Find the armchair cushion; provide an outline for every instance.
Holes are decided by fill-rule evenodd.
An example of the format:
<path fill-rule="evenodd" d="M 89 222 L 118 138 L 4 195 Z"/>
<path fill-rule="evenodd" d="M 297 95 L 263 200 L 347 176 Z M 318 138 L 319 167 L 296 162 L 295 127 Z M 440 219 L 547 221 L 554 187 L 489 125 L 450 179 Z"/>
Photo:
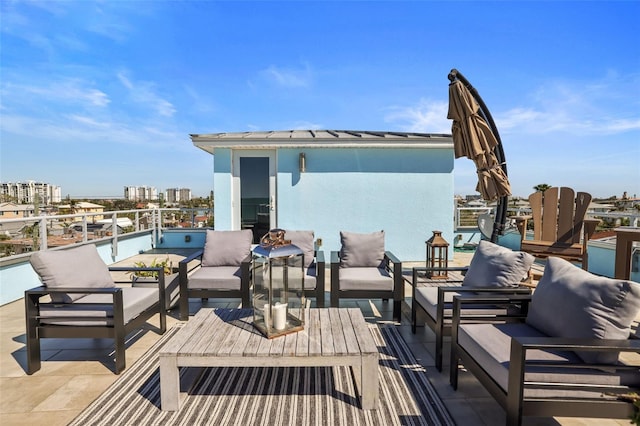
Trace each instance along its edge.
<path fill-rule="evenodd" d="M 549 257 L 544 273 L 533 294 L 526 322 L 540 331 L 552 337 L 599 339 L 627 339 L 630 335 L 630 324 L 640 311 L 640 284 L 629 281 L 613 279 L 594 275 L 575 266 L 562 258 Z M 616 362 L 618 353 L 578 352 L 578 354 L 585 362 L 610 364 Z"/>
<path fill-rule="evenodd" d="M 318 265 L 314 264 L 308 268 L 305 268 L 304 275 L 304 289 L 306 290 L 315 289 L 317 284 L 317 266 Z"/>
<path fill-rule="evenodd" d="M 547 336 L 529 325 L 522 323 L 509 323 L 507 324 L 460 324 L 458 334 L 458 342 L 495 381 L 506 392 L 508 388 L 511 338 L 543 338 Z M 636 386 L 640 385 L 640 375 L 635 371 L 615 371 L 604 369 L 570 368 L 583 362 L 574 352 L 561 350 L 547 351 L 536 349 L 531 349 L 526 352 L 526 360 L 532 363 L 539 362 L 558 363 L 558 366 L 527 366 L 525 372 L 525 381 L 554 383 L 558 384 L 577 383 L 596 385 L 609 385 Z M 566 390 L 549 387 L 537 389 L 533 387 L 526 387 L 525 392 L 525 397 L 556 397 L 561 396 L 602 398 L 602 390 L 597 388 L 590 393 L 584 390 Z"/>
<path fill-rule="evenodd" d="M 115 284 L 109 272 L 108 267 L 98 254 L 97 249 L 93 243 L 73 248 L 61 250 L 44 250 L 33 253 L 30 258 L 31 265 L 45 286 L 52 289 L 61 288 L 113 288 Z M 70 303 L 84 296 L 84 294 L 77 294 L 52 294 L 53 303 Z"/>
<path fill-rule="evenodd" d="M 438 287 L 417 287 L 415 291 L 416 302 L 424 309 L 431 318 L 437 319 L 438 297 Z M 502 315 L 516 310 L 516 308 L 508 308 L 487 304 L 478 304 L 476 305 L 465 305 L 464 311 L 466 315 Z M 444 296 L 443 319 L 445 324 L 451 324 L 453 311 L 452 304 L 454 297 L 480 293 L 476 293 L 475 290 L 459 291 L 445 291 Z"/>
<path fill-rule="evenodd" d="M 339 270 L 340 290 L 384 290 L 389 291 L 393 290 L 394 286 L 393 278 L 386 269 L 374 267 L 353 267 L 351 268 L 342 268 Z"/>
<path fill-rule="evenodd" d="M 291 240 L 291 243 L 295 245 L 303 251 L 304 255 L 304 267 L 309 268 L 313 262 L 315 256 L 314 235 L 314 231 L 299 231 L 285 230 L 285 239 Z"/>
<path fill-rule="evenodd" d="M 234 266 L 220 266 L 218 267 L 202 267 L 198 269 L 189 277 L 188 284 L 188 288 L 193 289 L 237 290 L 240 290 L 242 281 L 242 271 L 240 267 Z"/>
<path fill-rule="evenodd" d="M 243 260 L 250 254 L 253 235 L 251 230 L 231 231 L 223 231 L 207 230 L 205 244 L 202 259 L 202 267 L 213 266 L 240 266 Z"/>
<path fill-rule="evenodd" d="M 43 323 L 70 326 L 113 326 L 113 296 L 109 294 L 101 294 L 88 294 L 75 300 L 72 304 L 61 305 L 57 306 L 49 304 L 41 305 L 39 313 Z M 122 287 L 124 325 L 158 302 L 159 298 L 157 288 L 144 288 Z M 76 317 L 88 317 L 95 318 L 95 320 L 77 320 Z"/>
<path fill-rule="evenodd" d="M 366 234 L 346 232 L 340 232 L 342 246 L 340 252 L 340 268 L 355 267 L 373 267 L 377 268 L 382 266 L 384 262 L 385 247 L 384 246 L 384 231 L 374 232 L 375 233 Z"/>
<path fill-rule="evenodd" d="M 481 240 L 475 252 L 463 281 L 462 285 L 469 287 L 513 287 L 518 286 L 523 279 L 527 277 L 529 271 L 534 260 L 533 256 L 527 253 L 512 250 L 487 241 Z"/>

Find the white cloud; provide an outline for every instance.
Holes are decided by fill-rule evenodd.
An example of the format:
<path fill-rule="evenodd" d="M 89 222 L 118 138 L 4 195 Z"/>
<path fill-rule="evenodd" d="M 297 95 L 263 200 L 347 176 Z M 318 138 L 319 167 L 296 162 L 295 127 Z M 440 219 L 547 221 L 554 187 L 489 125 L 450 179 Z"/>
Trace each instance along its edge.
<path fill-rule="evenodd" d="M 261 72 L 268 80 L 273 82 L 282 87 L 307 87 L 311 84 L 312 76 L 312 72 L 309 66 L 307 65 L 302 69 L 282 68 L 272 65 Z"/>
<path fill-rule="evenodd" d="M 389 112 L 385 117 L 385 122 L 392 123 L 397 123 L 400 128 L 405 131 L 431 133 L 451 133 L 451 121 L 447 119 L 448 103 L 441 101 L 436 101 L 421 99 L 417 105 L 400 107 L 400 106 L 391 107 Z"/>
<path fill-rule="evenodd" d="M 500 133 L 539 135 L 541 134 L 562 133 L 579 136 L 584 135 L 607 135 L 640 130 L 640 109 L 637 97 L 638 78 L 633 76 L 619 76 L 614 73 L 608 73 L 604 79 L 584 82 L 562 82 L 554 81 L 543 84 L 530 93 L 514 98 L 513 107 L 505 111 L 497 111 L 488 106 Z M 385 117 L 385 121 L 397 124 L 406 131 L 450 133 L 451 121 L 446 119 L 448 101 L 422 100 L 413 105 L 392 107 L 390 113 Z"/>
<path fill-rule="evenodd" d="M 129 90 L 129 93 L 133 101 L 144 106 L 149 106 L 156 111 L 156 113 L 164 117 L 170 117 L 174 115 L 176 111 L 176 109 L 173 104 L 156 93 L 156 88 L 154 83 L 141 81 L 139 82 L 134 82 L 127 76 L 125 72 L 119 72 L 117 76 L 122 85 Z"/>
<path fill-rule="evenodd" d="M 519 99 L 529 99 L 528 106 L 517 106 L 504 112 L 493 114 L 499 129 L 521 133 L 542 134 L 560 132 L 576 135 L 607 135 L 640 130 L 640 110 L 637 95 L 640 84 L 636 75 L 622 76 L 614 72 L 608 72 L 604 78 L 591 81 L 550 81 L 540 85 L 528 96 Z"/>
<path fill-rule="evenodd" d="M 40 103 L 47 102 L 62 102 L 66 104 L 80 104 L 85 106 L 102 107 L 106 107 L 110 102 L 109 96 L 104 92 L 94 88 L 88 87 L 90 84 L 79 79 L 66 79 L 68 80 L 50 81 L 45 81 L 28 84 L 16 83 L 8 82 L 2 86 L 2 96 L 8 99 L 15 99 L 16 103 L 21 99 L 25 99 Z"/>
<path fill-rule="evenodd" d="M 315 130 L 322 129 L 324 128 L 322 124 L 310 122 L 308 121 L 297 121 L 291 126 L 291 130 Z"/>

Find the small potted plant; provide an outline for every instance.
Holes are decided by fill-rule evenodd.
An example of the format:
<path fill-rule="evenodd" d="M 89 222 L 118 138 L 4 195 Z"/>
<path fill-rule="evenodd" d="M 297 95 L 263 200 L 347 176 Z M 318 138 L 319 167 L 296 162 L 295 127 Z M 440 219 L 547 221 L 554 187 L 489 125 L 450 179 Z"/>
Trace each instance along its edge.
<path fill-rule="evenodd" d="M 138 268 L 163 268 L 165 279 L 165 309 L 169 310 L 177 304 L 179 299 L 179 283 L 177 270 L 174 270 L 173 265 L 168 256 L 164 260 L 160 261 L 156 258 L 148 265 L 143 261 L 135 262 L 134 266 Z M 158 280 L 158 273 L 155 271 L 132 271 L 128 273 L 132 279 L 132 286 L 137 287 L 153 287 L 157 286 Z"/>

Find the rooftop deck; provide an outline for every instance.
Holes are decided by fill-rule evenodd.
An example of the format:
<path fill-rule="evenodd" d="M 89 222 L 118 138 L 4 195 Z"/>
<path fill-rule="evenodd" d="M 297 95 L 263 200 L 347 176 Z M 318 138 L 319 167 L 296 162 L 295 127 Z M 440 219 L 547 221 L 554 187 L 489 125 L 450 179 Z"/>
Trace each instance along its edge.
<path fill-rule="evenodd" d="M 0 425 L 66 425 L 118 378 L 112 371 L 113 344 L 111 340 L 97 339 L 44 339 L 42 343 L 42 369 L 30 377 L 25 373 L 26 359 L 24 313 L 24 305 L 22 299 L 0 307 Z M 430 379 L 455 420 L 459 425 L 495 425 L 504 423 L 504 411 L 474 378 L 470 373 L 461 373 L 459 389 L 455 391 L 448 385 L 448 365 L 438 374 L 432 355 L 434 336 L 428 328 L 420 327 L 414 336 L 411 332 L 409 317 L 410 311 L 410 299 L 403 309 L 403 318 L 399 327 L 403 337 L 412 350 L 417 360 L 426 367 Z M 391 321 L 393 304 L 366 300 L 350 300 L 341 302 L 341 307 L 359 307 L 369 322 Z M 126 353 L 127 367 L 131 365 L 159 339 L 158 335 L 149 327 L 129 337 Z M 525 418 L 524 425 L 627 425 L 630 421 L 622 420 L 543 418 Z M 210 299 L 206 307 L 239 307 L 239 301 L 219 300 Z M 468 265 L 472 253 L 456 253 L 453 262 L 457 265 Z M 203 306 L 199 300 L 193 299 L 190 304 L 191 315 Z M 177 313 L 171 313 L 167 320 L 168 328 L 177 323 Z M 133 264 L 137 256 L 120 263 Z M 422 265 L 406 264 L 405 269 Z M 328 307 L 329 296 L 327 283 L 326 302 Z M 406 285 L 406 295 L 410 296 L 410 287 Z"/>

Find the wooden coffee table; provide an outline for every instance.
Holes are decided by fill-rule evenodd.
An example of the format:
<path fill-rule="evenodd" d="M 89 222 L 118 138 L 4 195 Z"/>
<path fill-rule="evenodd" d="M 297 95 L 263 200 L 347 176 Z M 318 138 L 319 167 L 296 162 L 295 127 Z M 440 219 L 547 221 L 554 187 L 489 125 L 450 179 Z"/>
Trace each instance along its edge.
<path fill-rule="evenodd" d="M 166 343 L 159 353 L 160 365 L 161 410 L 176 411 L 180 405 L 179 367 L 294 367 L 317 366 L 351 366 L 362 409 L 375 409 L 378 401 L 378 373 L 379 353 L 368 326 L 359 308 L 320 308 L 307 310 L 307 320 L 303 331 L 271 339 L 264 337 L 252 324 L 252 309 L 202 309 Z"/>

